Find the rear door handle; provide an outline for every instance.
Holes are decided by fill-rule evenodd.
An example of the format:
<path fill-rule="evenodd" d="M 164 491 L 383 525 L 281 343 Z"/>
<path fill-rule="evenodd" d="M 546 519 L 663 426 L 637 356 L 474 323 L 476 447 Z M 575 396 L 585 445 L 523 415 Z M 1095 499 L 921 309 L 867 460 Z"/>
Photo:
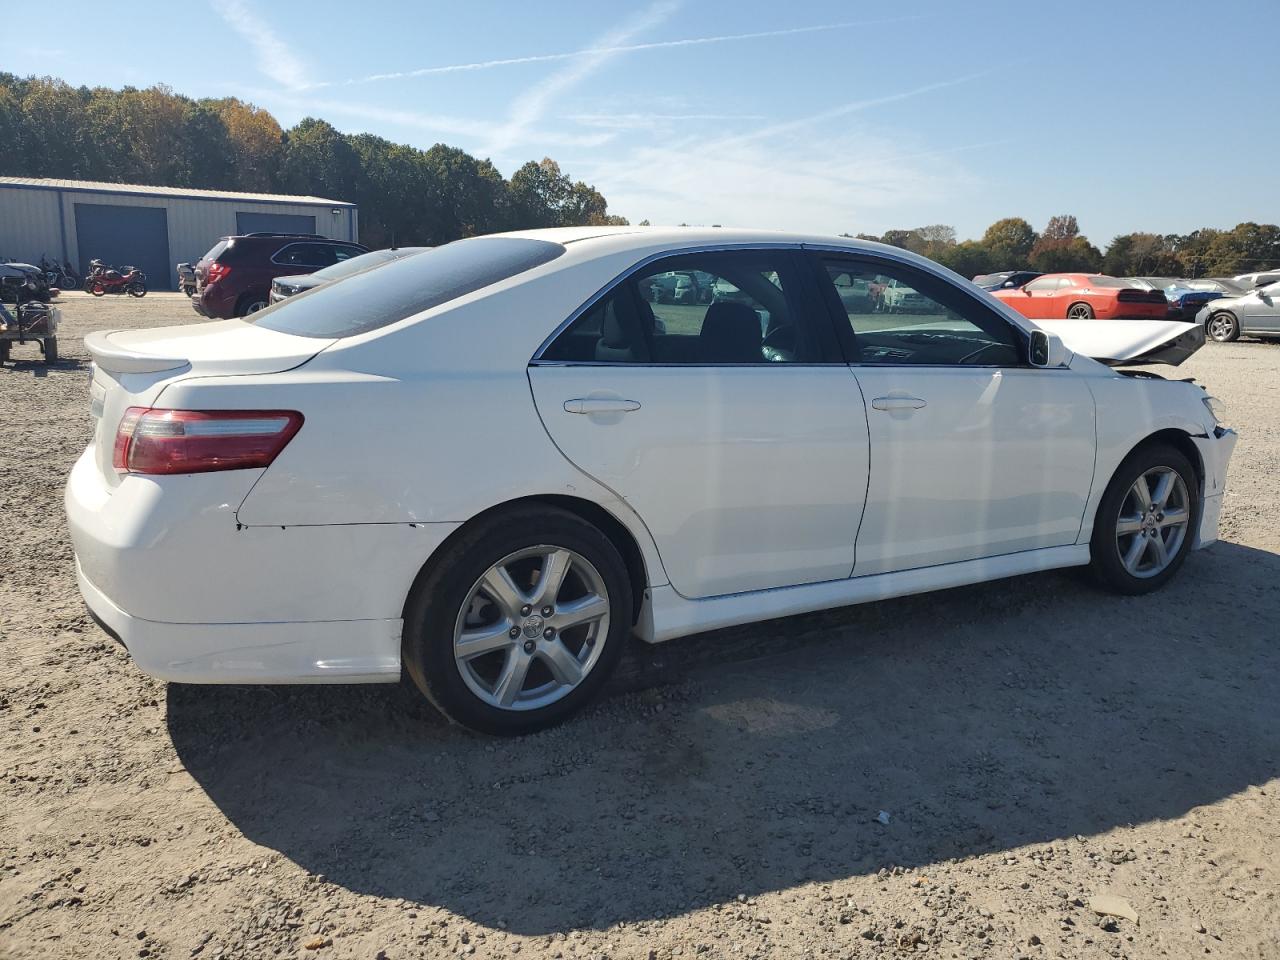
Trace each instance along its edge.
<path fill-rule="evenodd" d="M 910 410 L 920 409 L 926 406 L 926 401 L 920 398 L 907 396 L 887 396 L 873 399 L 872 404 L 873 408 L 881 411 Z"/>
<path fill-rule="evenodd" d="M 639 402 L 623 399 L 601 398 L 580 398 L 565 401 L 563 407 L 566 412 L 574 414 L 585 414 L 624 413 L 638 410 L 642 406 Z"/>

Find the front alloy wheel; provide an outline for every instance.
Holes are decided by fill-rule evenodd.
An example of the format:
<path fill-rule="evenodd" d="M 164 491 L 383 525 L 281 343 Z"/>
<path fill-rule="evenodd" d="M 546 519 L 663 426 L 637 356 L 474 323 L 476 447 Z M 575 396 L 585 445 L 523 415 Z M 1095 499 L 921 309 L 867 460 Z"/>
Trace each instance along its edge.
<path fill-rule="evenodd" d="M 1121 463 L 1104 493 L 1096 513 L 1090 547 L 1092 571 L 1103 584 L 1123 594 L 1143 594 L 1158 588 L 1174 575 L 1189 552 L 1199 520 L 1200 498 L 1197 473 L 1182 451 L 1167 443 L 1151 441 L 1135 450 Z"/>
<path fill-rule="evenodd" d="M 1217 342 L 1231 342 L 1239 338 L 1239 329 L 1238 322 L 1233 314 L 1226 312 L 1219 312 L 1210 318 L 1207 325 L 1207 331 L 1210 337 Z"/>
<path fill-rule="evenodd" d="M 1124 568 L 1135 577 L 1145 579 L 1161 574 L 1179 553 L 1187 532 L 1190 516 L 1190 503 L 1186 483 L 1172 468 L 1161 466 L 1145 472 L 1134 481 L 1122 505 L 1116 524 L 1116 543 Z"/>

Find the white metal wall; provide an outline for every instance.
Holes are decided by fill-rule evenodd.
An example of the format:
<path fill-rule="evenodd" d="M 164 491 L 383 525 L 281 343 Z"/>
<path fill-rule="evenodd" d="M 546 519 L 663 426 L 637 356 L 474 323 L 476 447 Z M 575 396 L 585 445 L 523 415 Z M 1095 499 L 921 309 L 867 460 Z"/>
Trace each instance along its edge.
<path fill-rule="evenodd" d="M 170 276 L 150 279 L 155 287 L 175 289 L 177 281 L 175 263 L 197 261 L 220 237 L 236 233 L 236 212 L 255 212 L 315 216 L 317 233 L 338 240 L 358 240 L 358 222 L 356 208 L 314 204 L 270 203 L 225 199 L 186 198 L 161 195 L 130 194 L 48 188 L 17 188 L 0 184 L 0 256 L 38 264 L 41 255 L 60 261 L 65 257 L 82 274 L 84 265 L 77 263 L 75 203 L 82 203 L 166 208 L 168 224 Z M 98 256 L 111 262 L 111 251 L 102 251 Z"/>

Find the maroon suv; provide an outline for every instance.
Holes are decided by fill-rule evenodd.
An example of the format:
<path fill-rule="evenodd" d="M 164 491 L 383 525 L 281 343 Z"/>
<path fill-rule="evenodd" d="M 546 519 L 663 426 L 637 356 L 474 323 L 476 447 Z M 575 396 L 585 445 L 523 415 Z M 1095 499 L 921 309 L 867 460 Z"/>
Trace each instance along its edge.
<path fill-rule="evenodd" d="M 272 280 L 278 276 L 306 274 L 367 252 L 367 248 L 358 244 L 333 240 L 310 234 L 252 233 L 246 235 L 223 237 L 195 266 L 197 291 L 191 302 L 197 312 L 209 318 L 227 318 L 244 316 L 268 306 Z"/>

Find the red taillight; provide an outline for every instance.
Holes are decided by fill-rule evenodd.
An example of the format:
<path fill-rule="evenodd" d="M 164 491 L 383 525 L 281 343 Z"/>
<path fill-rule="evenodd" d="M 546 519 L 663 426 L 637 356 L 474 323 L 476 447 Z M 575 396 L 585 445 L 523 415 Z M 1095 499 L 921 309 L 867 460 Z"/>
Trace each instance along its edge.
<path fill-rule="evenodd" d="M 206 411 L 159 409 L 131 407 L 124 414 L 118 428 L 113 451 L 113 467 L 120 472 L 148 474 L 178 474 L 264 467 L 269 466 L 302 426 L 303 415 L 295 411 Z"/>
<path fill-rule="evenodd" d="M 206 273 L 206 284 L 217 282 L 229 275 L 230 271 L 230 267 L 215 261 L 208 266 Z"/>

